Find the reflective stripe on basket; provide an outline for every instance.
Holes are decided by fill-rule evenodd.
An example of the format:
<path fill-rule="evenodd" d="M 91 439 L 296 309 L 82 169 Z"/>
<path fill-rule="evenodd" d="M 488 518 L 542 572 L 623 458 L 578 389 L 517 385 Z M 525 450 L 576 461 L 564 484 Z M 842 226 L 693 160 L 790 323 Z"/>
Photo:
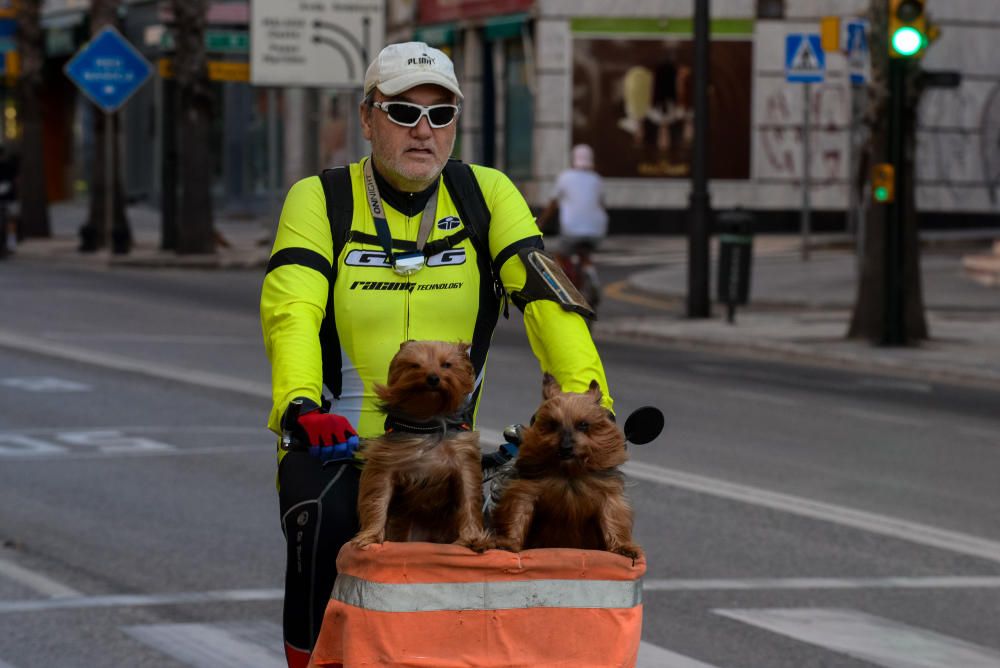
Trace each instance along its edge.
<path fill-rule="evenodd" d="M 392 584 L 368 581 L 342 572 L 335 582 L 331 598 L 352 606 L 374 611 L 389 612 L 419 612 L 453 610 L 488 610 L 534 608 L 632 608 L 642 603 L 642 580 L 619 581 L 607 580 L 536 580 L 495 582 Z"/>

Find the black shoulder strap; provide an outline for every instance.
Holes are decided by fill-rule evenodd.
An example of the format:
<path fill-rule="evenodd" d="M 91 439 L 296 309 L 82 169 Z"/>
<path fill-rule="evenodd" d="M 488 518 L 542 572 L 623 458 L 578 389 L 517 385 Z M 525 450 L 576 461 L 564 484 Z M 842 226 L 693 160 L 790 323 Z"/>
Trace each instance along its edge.
<path fill-rule="evenodd" d="M 341 353 L 334 314 L 334 285 L 337 277 L 339 256 L 345 245 L 352 226 L 353 218 L 353 191 L 349 167 L 339 167 L 324 170 L 320 176 L 323 187 L 332 240 L 332 264 L 329 281 L 328 295 L 325 316 L 319 331 L 322 352 L 323 382 L 335 398 L 339 398 L 342 391 L 342 364 Z"/>
<path fill-rule="evenodd" d="M 503 302 L 505 317 L 507 317 L 507 307 L 506 296 L 498 271 L 495 267 L 489 250 L 489 229 L 491 214 L 480 187 L 471 167 L 459 160 L 450 159 L 444 169 L 444 181 L 476 252 L 483 284 L 491 285 L 497 307 Z"/>
<path fill-rule="evenodd" d="M 444 169 L 445 184 L 468 232 L 472 243 L 478 255 L 488 259 L 492 266 L 492 260 L 489 250 L 489 227 L 491 214 L 479 185 L 470 166 L 456 159 L 450 159 Z"/>
<path fill-rule="evenodd" d="M 325 196 L 327 214 L 330 226 L 333 245 L 332 251 L 333 262 L 331 283 L 335 280 L 337 271 L 337 260 L 345 245 L 352 226 L 353 216 L 353 192 L 349 167 L 344 167 L 323 170 L 320 176 Z"/>

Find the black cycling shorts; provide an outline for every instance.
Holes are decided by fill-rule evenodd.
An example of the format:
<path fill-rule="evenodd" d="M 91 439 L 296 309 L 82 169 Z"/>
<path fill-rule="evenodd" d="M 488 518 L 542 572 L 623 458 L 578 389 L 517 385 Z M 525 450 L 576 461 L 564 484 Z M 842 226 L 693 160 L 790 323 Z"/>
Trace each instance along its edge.
<path fill-rule="evenodd" d="M 340 548 L 358 532 L 357 501 L 360 470 L 355 463 L 337 463 L 322 467 L 319 460 L 304 452 L 288 452 L 279 465 L 279 501 L 282 529 L 286 538 L 287 554 L 283 624 L 285 642 L 295 648 L 304 651 L 311 651 L 318 637 L 325 610 L 336 578 L 336 558 Z"/>

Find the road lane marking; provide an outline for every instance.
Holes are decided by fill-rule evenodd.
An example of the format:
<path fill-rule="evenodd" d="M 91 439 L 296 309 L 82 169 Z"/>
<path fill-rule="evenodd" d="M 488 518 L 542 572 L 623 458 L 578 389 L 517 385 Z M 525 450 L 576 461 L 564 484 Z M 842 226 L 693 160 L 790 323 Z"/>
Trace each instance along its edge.
<path fill-rule="evenodd" d="M 0 386 L 2 386 L 29 392 L 45 393 L 56 392 L 87 392 L 92 390 L 91 386 L 85 384 L 50 376 L 35 376 L 33 377 L 9 377 L 0 379 Z"/>
<path fill-rule="evenodd" d="M 911 626 L 854 610 L 816 609 L 715 609 L 714 613 L 754 626 L 863 660 L 885 668 L 939 668 L 945 666 L 967 668 L 998 668 L 1000 664 L 1000 651 L 978 645 L 929 630 Z"/>
<path fill-rule="evenodd" d="M 151 377 L 213 389 L 222 390 L 256 398 L 271 399 L 271 389 L 269 384 L 240 379 L 206 372 L 163 365 L 98 351 L 85 349 L 48 341 L 44 341 L 13 333 L 9 331 L 0 330 L 0 347 L 4 347 L 93 366 L 97 366 L 123 372 L 134 373 Z"/>
<path fill-rule="evenodd" d="M 258 337 L 242 337 L 223 335 L 191 335 L 120 333 L 86 333 L 51 331 L 41 332 L 41 336 L 49 340 L 92 341 L 119 342 L 152 343 L 173 343 L 186 345 L 197 344 L 242 345 L 262 345 L 262 339 Z"/>
<path fill-rule="evenodd" d="M 39 594 L 57 600 L 81 596 L 80 592 L 42 574 L 24 567 L 11 561 L 0 558 L 0 575 Z"/>
<path fill-rule="evenodd" d="M 282 632 L 278 625 L 270 622 L 198 624 L 190 623 L 143 625 L 124 627 L 127 633 L 144 644 L 194 668 L 283 668 L 285 664 L 283 655 L 279 650 L 282 646 Z M 640 642 L 636 668 L 716 668 L 710 665 L 670 651 L 647 642 Z"/>
<path fill-rule="evenodd" d="M 933 385 L 927 383 L 897 379 L 886 379 L 864 378 L 857 381 L 860 386 L 870 388 L 900 390 L 923 394 L 931 394 L 934 390 Z"/>
<path fill-rule="evenodd" d="M 185 665 L 196 668 L 286 668 L 281 627 L 273 622 L 258 622 L 201 624 L 189 623 L 142 625 L 123 627 L 129 635 Z"/>
<path fill-rule="evenodd" d="M 760 392 L 745 391 L 739 390 L 723 390 L 722 394 L 737 399 L 767 403 L 773 404 L 785 407 L 799 406 L 801 402 L 796 400 L 775 396 Z"/>
<path fill-rule="evenodd" d="M 717 668 L 713 665 L 704 663 L 683 655 L 673 652 L 644 641 L 640 643 L 637 662 L 634 668 Z"/>
<path fill-rule="evenodd" d="M 4 454 L 0 451 L 0 458 L 4 463 L 17 462 L 39 462 L 43 461 L 51 463 L 53 459 L 60 461 L 67 461 L 101 459 L 111 459 L 116 460 L 125 458 L 142 457 L 155 458 L 212 455 L 229 455 L 233 454 L 244 455 L 259 452 L 260 442 L 249 442 L 244 444 L 212 446 L 176 448 L 157 450 L 135 450 L 112 453 L 108 452 L 95 452 L 65 451 L 48 453 L 44 456 L 30 452 L 19 454 Z"/>
<path fill-rule="evenodd" d="M 631 460 L 623 466 L 624 472 L 630 477 L 793 514 L 837 524 L 952 552 L 1000 563 L 1000 542 L 891 517 L 758 488 L 692 474 Z"/>
<path fill-rule="evenodd" d="M 99 608 L 126 607 L 143 607 L 169 605 L 182 605 L 237 602 L 261 602 L 282 600 L 284 596 L 283 589 L 246 589 L 244 590 L 226 590 L 203 592 L 182 592 L 154 595 L 123 594 L 119 595 L 79 596 L 62 598 L 0 601 L 0 614 L 40 612 L 44 611 Z"/>
<path fill-rule="evenodd" d="M 837 412 L 847 416 L 905 426 L 916 427 L 920 427 L 926 425 L 925 421 L 888 414 L 864 409 L 843 407 L 833 409 Z"/>
<path fill-rule="evenodd" d="M 148 433 L 199 433 L 226 434 L 267 435 L 274 436 L 264 426 L 252 427 L 208 425 L 200 426 L 167 426 L 145 425 L 129 425 L 125 426 L 98 426 L 86 428 L 74 427 L 11 428 L 0 431 L 0 435 L 12 434 L 29 435 L 57 435 L 63 433 L 94 431 L 137 432 Z"/>
<path fill-rule="evenodd" d="M 643 592 L 664 591 L 691 591 L 695 592 L 712 591 L 791 590 L 842 590 L 867 589 L 1000 589 L 1000 576 L 932 576 L 928 577 L 838 578 L 767 578 L 745 579 L 657 579 L 643 578 Z"/>
<path fill-rule="evenodd" d="M 677 301 L 657 298 L 629 292 L 630 287 L 627 280 L 622 280 L 607 285 L 602 291 L 603 297 L 659 310 L 667 311 L 676 309 Z"/>

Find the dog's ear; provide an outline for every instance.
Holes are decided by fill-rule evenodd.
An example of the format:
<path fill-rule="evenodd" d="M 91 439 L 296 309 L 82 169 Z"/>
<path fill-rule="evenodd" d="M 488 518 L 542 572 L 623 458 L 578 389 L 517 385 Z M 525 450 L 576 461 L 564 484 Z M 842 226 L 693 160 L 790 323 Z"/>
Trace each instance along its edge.
<path fill-rule="evenodd" d="M 589 386 L 587 394 L 593 397 L 594 401 L 599 404 L 603 396 L 600 386 L 597 380 L 592 380 Z"/>
<path fill-rule="evenodd" d="M 415 340 L 411 339 L 410 339 L 400 343 L 400 350 L 401 350 L 409 344 L 415 342 Z"/>
<path fill-rule="evenodd" d="M 468 342 L 459 341 L 457 345 L 460 351 L 464 354 L 468 355 L 471 349 L 472 343 Z"/>
<path fill-rule="evenodd" d="M 556 378 L 547 372 L 545 372 L 543 376 L 543 399 L 547 400 L 562 392 L 562 389 Z"/>

